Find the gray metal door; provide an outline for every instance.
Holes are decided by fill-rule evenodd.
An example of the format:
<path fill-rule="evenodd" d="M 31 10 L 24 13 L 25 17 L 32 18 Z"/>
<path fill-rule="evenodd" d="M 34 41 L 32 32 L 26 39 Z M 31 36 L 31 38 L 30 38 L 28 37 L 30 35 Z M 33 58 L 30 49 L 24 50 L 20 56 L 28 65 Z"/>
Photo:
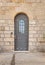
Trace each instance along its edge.
<path fill-rule="evenodd" d="M 14 25 L 15 23 L 14 27 L 15 31 L 14 30 L 15 40 L 15 46 L 14 46 L 16 51 L 24 51 L 28 50 L 28 17 L 24 14 L 18 14 L 15 18 L 15 22 Z"/>

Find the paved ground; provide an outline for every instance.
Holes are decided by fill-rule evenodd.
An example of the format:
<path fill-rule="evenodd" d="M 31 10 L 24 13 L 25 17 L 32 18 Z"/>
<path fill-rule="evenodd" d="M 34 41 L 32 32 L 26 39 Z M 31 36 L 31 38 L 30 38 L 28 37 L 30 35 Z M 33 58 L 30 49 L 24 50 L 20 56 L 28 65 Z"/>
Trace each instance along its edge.
<path fill-rule="evenodd" d="M 9 53 L 1 53 L 0 56 L 0 65 L 10 65 L 13 57 L 13 54 Z"/>
<path fill-rule="evenodd" d="M 16 52 L 16 53 L 0 53 L 0 65 L 45 65 L 45 53 L 29 53 L 29 52 Z M 14 57 L 14 56 L 16 56 Z M 14 62 L 12 63 L 12 62 Z M 15 58 L 15 59 L 14 58 Z"/>
<path fill-rule="evenodd" d="M 16 65 L 45 65 L 45 53 L 16 53 L 15 59 L 17 59 L 15 61 Z"/>

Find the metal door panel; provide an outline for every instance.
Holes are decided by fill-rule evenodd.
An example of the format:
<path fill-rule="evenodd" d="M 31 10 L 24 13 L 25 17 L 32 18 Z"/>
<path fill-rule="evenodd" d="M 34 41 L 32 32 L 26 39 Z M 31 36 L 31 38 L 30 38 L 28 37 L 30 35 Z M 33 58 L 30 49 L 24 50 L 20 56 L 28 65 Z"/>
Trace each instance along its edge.
<path fill-rule="evenodd" d="M 15 43 L 15 50 L 18 51 L 23 51 L 28 50 L 28 17 L 24 14 L 18 14 L 15 18 L 15 23 L 14 27 L 15 31 L 14 29 L 14 34 L 16 37 L 15 41 L 14 39 Z"/>

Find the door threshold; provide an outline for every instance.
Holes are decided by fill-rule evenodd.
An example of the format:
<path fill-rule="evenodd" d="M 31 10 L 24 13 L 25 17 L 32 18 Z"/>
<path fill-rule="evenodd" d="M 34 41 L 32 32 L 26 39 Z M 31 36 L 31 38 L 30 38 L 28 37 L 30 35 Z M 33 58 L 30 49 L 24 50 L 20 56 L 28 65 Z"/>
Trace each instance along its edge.
<path fill-rule="evenodd" d="M 22 53 L 26 53 L 31 51 L 13 51 L 15 52 L 19 53 L 17 52 Z"/>

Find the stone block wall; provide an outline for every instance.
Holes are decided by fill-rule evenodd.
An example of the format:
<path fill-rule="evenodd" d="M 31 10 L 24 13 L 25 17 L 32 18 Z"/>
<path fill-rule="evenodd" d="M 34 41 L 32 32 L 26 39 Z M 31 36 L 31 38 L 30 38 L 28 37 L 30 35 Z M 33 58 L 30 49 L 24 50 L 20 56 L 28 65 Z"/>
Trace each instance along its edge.
<path fill-rule="evenodd" d="M 43 45 L 45 46 L 44 42 L 45 44 L 45 0 L 0 0 L 0 50 L 8 50 L 9 51 L 14 50 L 14 18 L 18 13 L 22 12 L 26 14 L 28 16 L 29 20 L 29 44 L 28 42 L 29 46 L 29 51 L 33 50 L 34 52 L 36 49 L 40 49 L 44 46 Z"/>

